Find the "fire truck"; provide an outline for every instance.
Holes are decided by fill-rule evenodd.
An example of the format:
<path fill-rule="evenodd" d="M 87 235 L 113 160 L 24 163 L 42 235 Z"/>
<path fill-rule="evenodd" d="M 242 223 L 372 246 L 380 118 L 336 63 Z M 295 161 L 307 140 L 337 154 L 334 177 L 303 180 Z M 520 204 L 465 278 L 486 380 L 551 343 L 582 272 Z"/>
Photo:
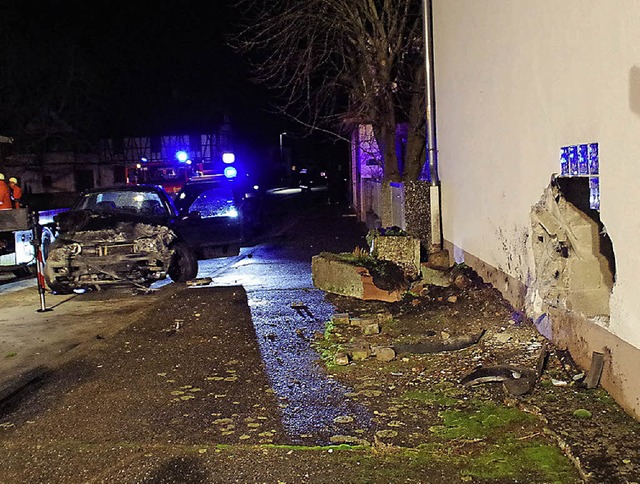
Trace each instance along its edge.
<path fill-rule="evenodd" d="M 134 166 L 127 167 L 127 184 L 141 184 L 139 183 L 161 185 L 170 196 L 175 196 L 188 181 L 205 176 L 216 175 L 223 175 L 231 180 L 239 175 L 238 168 L 235 162 L 235 155 L 230 152 L 223 153 L 219 162 L 199 163 L 193 163 L 189 158 L 187 152 L 176 152 L 175 161 L 166 161 L 162 160 L 150 161 L 143 159 Z M 243 175 L 248 176 L 242 169 Z"/>
<path fill-rule="evenodd" d="M 196 175 L 197 172 L 191 165 L 177 166 L 171 163 L 161 162 L 150 162 L 147 164 L 139 164 L 134 167 L 127 169 L 127 184 L 138 184 L 142 183 L 149 184 L 161 185 L 169 195 L 174 196 L 190 178 Z"/>

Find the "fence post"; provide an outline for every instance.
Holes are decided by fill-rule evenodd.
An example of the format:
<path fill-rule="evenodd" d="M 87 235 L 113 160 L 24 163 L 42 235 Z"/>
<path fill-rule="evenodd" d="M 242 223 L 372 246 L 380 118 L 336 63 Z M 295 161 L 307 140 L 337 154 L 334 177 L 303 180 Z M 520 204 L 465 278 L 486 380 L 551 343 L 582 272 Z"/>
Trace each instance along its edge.
<path fill-rule="evenodd" d="M 33 235 L 32 242 L 34 246 L 34 252 L 36 257 L 37 281 L 40 303 L 40 308 L 36 312 L 45 312 L 52 311 L 52 309 L 46 307 L 45 295 L 46 285 L 44 275 L 44 263 L 42 251 L 41 236 L 41 231 L 37 212 L 33 212 L 31 217 L 32 231 Z"/>

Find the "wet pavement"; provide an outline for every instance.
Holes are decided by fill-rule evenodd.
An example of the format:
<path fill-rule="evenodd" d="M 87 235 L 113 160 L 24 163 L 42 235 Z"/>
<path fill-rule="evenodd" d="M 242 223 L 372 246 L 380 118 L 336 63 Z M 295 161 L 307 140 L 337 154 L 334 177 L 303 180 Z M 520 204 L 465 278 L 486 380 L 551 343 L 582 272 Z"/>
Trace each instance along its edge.
<path fill-rule="evenodd" d="M 311 278 L 311 257 L 321 251 L 338 252 L 350 252 L 358 245 L 366 245 L 363 229 L 356 224 L 353 217 L 334 211 L 333 223 L 327 227 L 332 236 L 319 239 L 316 231 L 308 231 L 310 226 L 324 225 L 331 207 L 321 206 L 319 210 L 304 217 L 291 219 L 268 243 L 243 252 L 238 261 L 215 274 L 212 281 L 212 286 L 242 285 L 247 292 L 248 302 L 267 374 L 280 401 L 283 423 L 291 440 L 296 443 L 316 445 L 330 444 L 331 438 L 345 431 L 345 425 L 341 421 L 346 418 L 359 435 L 369 434 L 372 428 L 371 415 L 366 408 L 348 397 L 353 389 L 342 385 L 327 374 L 310 342 L 322 334 L 334 311 L 334 306 L 326 300 L 324 293 L 313 286 Z"/>

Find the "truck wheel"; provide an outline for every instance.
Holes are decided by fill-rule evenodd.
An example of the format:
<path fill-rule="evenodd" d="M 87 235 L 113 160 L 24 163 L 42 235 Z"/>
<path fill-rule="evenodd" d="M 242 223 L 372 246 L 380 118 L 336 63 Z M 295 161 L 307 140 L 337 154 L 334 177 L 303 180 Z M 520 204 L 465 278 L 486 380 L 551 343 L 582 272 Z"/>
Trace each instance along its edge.
<path fill-rule="evenodd" d="M 30 267 L 25 265 L 13 271 L 14 276 L 18 278 L 27 277 L 33 275 L 31 271 Z"/>
<path fill-rule="evenodd" d="M 198 270 L 198 262 L 194 254 L 186 244 L 178 243 L 173 246 L 174 252 L 168 271 L 168 274 L 174 282 L 185 282 L 196 277 Z"/>

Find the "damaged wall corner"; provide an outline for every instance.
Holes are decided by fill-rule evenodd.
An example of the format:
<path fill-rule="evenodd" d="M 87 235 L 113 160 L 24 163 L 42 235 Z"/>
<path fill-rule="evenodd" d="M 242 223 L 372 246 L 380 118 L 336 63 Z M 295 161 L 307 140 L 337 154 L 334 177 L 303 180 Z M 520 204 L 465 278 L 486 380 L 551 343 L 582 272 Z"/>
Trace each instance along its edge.
<path fill-rule="evenodd" d="M 549 308 L 574 312 L 586 318 L 594 318 L 601 322 L 609 321 L 609 301 L 615 278 L 615 264 L 612 247 L 608 238 L 604 236 L 598 212 L 584 207 L 576 195 L 580 193 L 582 180 L 574 178 L 557 183 L 552 183 L 545 191 L 540 201 L 532 208 L 531 217 L 533 241 L 532 246 L 535 269 L 535 277 L 529 288 L 530 294 L 528 298 L 533 314 L 546 313 Z"/>

